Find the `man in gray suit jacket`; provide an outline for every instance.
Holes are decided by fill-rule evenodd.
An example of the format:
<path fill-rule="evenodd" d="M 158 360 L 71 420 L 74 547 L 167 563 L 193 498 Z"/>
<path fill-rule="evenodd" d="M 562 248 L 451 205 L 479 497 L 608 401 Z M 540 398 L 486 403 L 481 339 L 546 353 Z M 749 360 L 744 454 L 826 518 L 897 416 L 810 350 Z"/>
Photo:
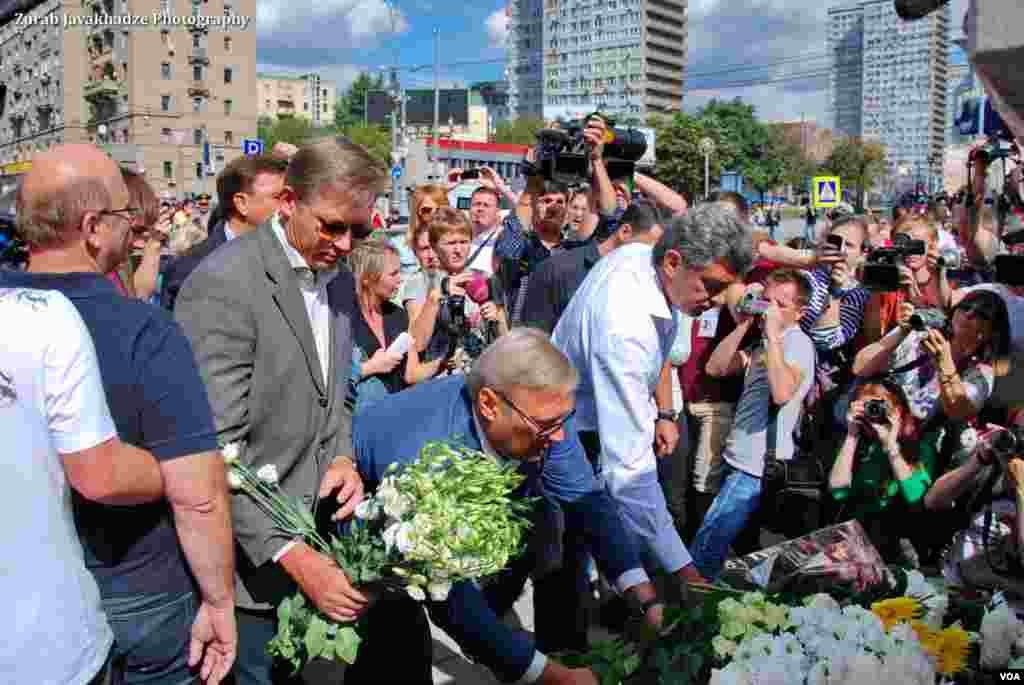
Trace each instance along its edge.
<path fill-rule="evenodd" d="M 357 316 L 353 276 L 339 260 L 351 251 L 353 237 L 365 236 L 375 197 L 386 181 L 386 173 L 363 149 L 342 138 L 328 138 L 301 148 L 291 160 L 278 212 L 254 232 L 227 243 L 202 262 L 185 283 L 177 299 L 176 316 L 190 340 L 213 407 L 220 444 L 243 445 L 241 460 L 255 470 L 270 463 L 276 467 L 283 492 L 299 497 L 316 510 L 318 518 L 338 520 L 350 515 L 363 496 L 363 485 L 353 463 L 351 415 L 346 406 L 353 348 L 352 317 Z M 328 558 L 302 542 L 287 539 L 245 494 L 233 497 L 233 515 L 237 545 L 239 653 L 235 674 L 240 685 L 266 685 L 290 682 L 266 654 L 266 643 L 276 634 L 276 605 L 299 587 L 314 604 L 336 621 L 353 621 L 367 610 L 367 599 Z M 410 682 L 409 659 L 394 660 L 395 631 L 410 631 L 404 641 L 420 651 L 411 682 L 430 683 L 430 639 L 422 609 L 406 599 L 392 598 L 376 605 L 367 623 L 389 630 L 390 640 L 366 638 L 357 662 L 345 675 L 348 682 L 384 677 L 400 663 L 405 670 L 392 679 Z"/>

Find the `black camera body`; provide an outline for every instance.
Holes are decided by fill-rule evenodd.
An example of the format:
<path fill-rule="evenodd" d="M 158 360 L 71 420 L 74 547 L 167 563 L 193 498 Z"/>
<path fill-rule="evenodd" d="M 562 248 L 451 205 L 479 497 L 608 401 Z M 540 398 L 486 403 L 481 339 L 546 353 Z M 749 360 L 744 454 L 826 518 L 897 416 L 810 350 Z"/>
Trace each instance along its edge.
<path fill-rule="evenodd" d="M 631 128 L 616 128 L 613 120 L 599 113 L 595 113 L 585 118 L 572 122 L 559 129 L 543 129 L 537 133 L 534 168 L 526 169 L 547 179 L 569 184 L 579 183 L 590 179 L 592 175 L 590 154 L 583 134 L 588 120 L 592 117 L 600 117 L 606 122 L 609 138 L 604 145 L 603 156 L 610 178 L 615 179 L 632 177 L 636 163 L 646 152 L 647 145 L 645 136 L 638 130 Z"/>
<path fill-rule="evenodd" d="M 931 329 L 945 331 L 947 324 L 947 318 L 940 310 L 929 308 L 924 308 L 916 311 L 910 318 L 909 322 L 912 330 L 920 332 L 925 332 Z"/>
<path fill-rule="evenodd" d="M 909 239 L 903 234 L 895 234 L 892 247 L 879 247 L 872 249 L 863 268 L 862 279 L 863 286 L 871 290 L 886 292 L 898 291 L 900 287 L 899 267 L 904 259 L 911 256 L 924 256 L 927 252 L 926 241 Z"/>
<path fill-rule="evenodd" d="M 865 402 L 864 411 L 864 416 L 867 421 L 878 424 L 885 423 L 889 423 L 887 406 L 884 400 L 878 399 L 870 399 Z"/>
<path fill-rule="evenodd" d="M 1024 453 L 1024 426 L 1012 426 L 996 432 L 990 439 L 988 449 L 991 455 L 1005 465 L 1009 460 Z"/>
<path fill-rule="evenodd" d="M 753 292 L 747 292 L 736 305 L 737 312 L 747 315 L 754 316 L 763 316 L 771 305 L 771 302 L 762 298 L 759 293 Z"/>
<path fill-rule="evenodd" d="M 994 280 L 999 283 L 1010 286 L 1024 286 L 1024 255 L 1010 254 L 1001 254 L 996 256 L 994 262 L 995 272 L 995 276 Z"/>
<path fill-rule="evenodd" d="M 438 322 L 445 331 L 455 336 L 460 336 L 468 329 L 465 314 L 465 296 L 451 295 L 449 291 L 449 277 L 444 277 L 441 281 L 441 290 L 443 298 L 438 313 Z"/>

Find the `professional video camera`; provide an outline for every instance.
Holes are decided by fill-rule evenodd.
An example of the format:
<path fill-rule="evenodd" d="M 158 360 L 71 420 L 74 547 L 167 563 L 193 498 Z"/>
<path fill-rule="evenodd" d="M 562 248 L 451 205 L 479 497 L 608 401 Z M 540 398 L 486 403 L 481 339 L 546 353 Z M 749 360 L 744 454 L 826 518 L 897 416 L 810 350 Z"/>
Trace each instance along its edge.
<path fill-rule="evenodd" d="M 614 120 L 600 113 L 594 113 L 586 118 L 566 124 L 561 128 L 543 129 L 537 133 L 537 144 L 534 163 L 525 169 L 528 175 L 540 175 L 547 179 L 569 184 L 576 183 L 590 179 L 592 173 L 588 145 L 583 136 L 587 121 L 592 117 L 599 117 L 605 121 L 607 130 L 603 156 L 609 175 L 613 179 L 632 177 L 636 163 L 646 152 L 647 145 L 644 133 L 632 128 L 616 128 Z"/>
<path fill-rule="evenodd" d="M 863 286 L 872 290 L 887 292 L 899 290 L 900 286 L 899 267 L 904 258 L 912 256 L 922 256 L 926 254 L 927 248 L 925 241 L 910 239 L 906 234 L 898 233 L 893 236 L 892 247 L 877 247 L 872 249 L 863 268 L 862 279 Z"/>

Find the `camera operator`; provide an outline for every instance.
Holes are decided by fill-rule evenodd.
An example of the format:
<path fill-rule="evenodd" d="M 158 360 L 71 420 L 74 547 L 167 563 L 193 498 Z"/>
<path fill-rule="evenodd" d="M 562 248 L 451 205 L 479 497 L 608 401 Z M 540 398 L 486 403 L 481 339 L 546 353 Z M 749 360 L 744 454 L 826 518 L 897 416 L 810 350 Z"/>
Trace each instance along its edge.
<path fill-rule="evenodd" d="M 889 380 L 869 382 L 859 387 L 847 413 L 847 435 L 838 452 L 829 476 L 829 490 L 839 509 L 835 520 L 856 519 L 862 524 L 871 541 L 887 563 L 900 563 L 904 561 L 899 539 L 915 537 L 914 519 L 911 515 L 919 505 L 932 484 L 937 466 L 942 427 L 935 427 L 926 435 L 917 435 L 917 423 L 900 386 Z"/>
<path fill-rule="evenodd" d="M 899 289 L 893 292 L 876 292 L 870 297 L 866 306 L 863 326 L 867 342 L 875 342 L 894 329 L 902 303 L 910 303 L 919 309 L 927 307 L 941 312 L 948 307 L 948 292 L 957 284 L 943 284 L 943 279 L 948 279 L 945 270 L 937 268 L 940 255 L 938 227 L 920 215 L 908 214 L 898 221 L 893 231 L 893 244 L 907 244 L 913 241 L 924 241 L 924 254 L 912 254 L 903 256 L 902 263 L 898 265 Z"/>
<path fill-rule="evenodd" d="M 913 305 L 904 301 L 900 306 L 900 315 L 895 329 L 879 341 L 866 347 L 857 354 L 853 369 L 855 376 L 866 377 L 896 371 L 893 377 L 902 388 L 914 417 L 925 423 L 942 416 L 953 421 L 965 421 L 977 415 L 991 395 L 997 370 L 1003 375 L 1008 368 L 1010 333 L 1007 308 L 1002 298 L 994 292 L 980 289 L 969 294 L 952 311 L 950 322 L 929 312 L 915 312 Z"/>
<path fill-rule="evenodd" d="M 424 361 L 453 357 L 449 370 L 455 371 L 464 370 L 477 358 L 487 344 L 509 330 L 504 308 L 490 298 L 490 284 L 483 272 L 467 269 L 466 263 L 472 238 L 472 229 L 463 211 L 451 208 L 439 208 L 434 213 L 429 227 L 430 242 L 436 255 L 441 271 L 421 273 L 416 283 L 410 283 L 405 295 L 411 300 L 407 306 L 412 325 L 410 331 L 419 344 L 420 350 L 426 352 Z"/>
<path fill-rule="evenodd" d="M 509 213 L 494 247 L 494 254 L 505 292 L 504 297 L 511 308 L 510 321 L 517 325 L 520 321 L 530 275 L 538 264 L 555 252 L 582 246 L 586 242 L 566 241 L 569 191 L 565 184 L 544 179 L 541 175 L 528 176 L 526 194 L 529 198 L 531 231 L 526 230 L 517 211 Z M 590 155 L 593 193 L 600 212 L 599 224 L 606 223 L 603 231 L 600 224 L 587 241 L 603 241 L 613 227 L 610 222 L 616 215 L 616 194 L 603 159 L 607 128 L 605 121 L 599 116 L 591 116 L 582 134 Z"/>

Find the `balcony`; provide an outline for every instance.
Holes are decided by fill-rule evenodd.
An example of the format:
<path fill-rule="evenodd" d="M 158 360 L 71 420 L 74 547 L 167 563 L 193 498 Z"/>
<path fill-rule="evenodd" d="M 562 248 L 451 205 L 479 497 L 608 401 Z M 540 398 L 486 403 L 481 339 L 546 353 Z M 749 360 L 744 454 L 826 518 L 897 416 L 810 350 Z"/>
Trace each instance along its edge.
<path fill-rule="evenodd" d="M 188 94 L 193 97 L 200 96 L 208 97 L 210 95 L 210 91 L 209 87 L 204 80 L 193 80 L 189 82 L 188 90 Z"/>
<path fill-rule="evenodd" d="M 86 100 L 92 101 L 105 98 L 109 99 L 118 97 L 122 93 L 123 83 L 107 78 L 103 78 L 105 79 L 87 82 L 84 86 L 83 95 Z"/>
<path fill-rule="evenodd" d="M 208 57 L 207 50 L 205 47 L 193 47 L 189 56 L 189 64 L 199 64 L 208 65 L 210 61 Z"/>
<path fill-rule="evenodd" d="M 650 61 L 647 61 L 645 71 L 650 76 L 657 77 L 677 83 L 681 85 L 683 80 L 684 74 L 682 66 L 674 69 L 668 68 L 654 64 Z"/>
<path fill-rule="evenodd" d="M 686 23 L 686 13 L 685 4 L 673 2 L 670 0 L 648 0 L 648 11 L 655 11 L 661 15 L 669 17 L 677 22 Z"/>

